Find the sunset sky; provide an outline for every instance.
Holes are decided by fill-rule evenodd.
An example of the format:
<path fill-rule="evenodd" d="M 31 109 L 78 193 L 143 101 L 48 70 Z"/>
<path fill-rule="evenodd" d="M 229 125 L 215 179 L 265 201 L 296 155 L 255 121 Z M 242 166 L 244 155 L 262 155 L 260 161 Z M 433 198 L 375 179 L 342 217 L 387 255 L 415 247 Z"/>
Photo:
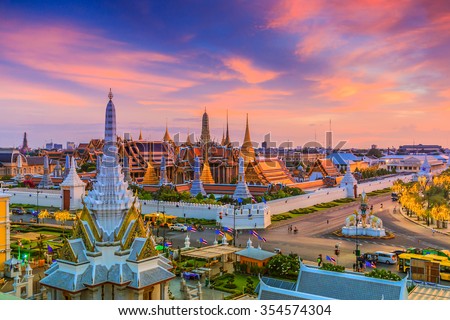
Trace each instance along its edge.
<path fill-rule="evenodd" d="M 243 141 L 246 116 L 248 112 L 252 139 L 259 142 L 270 131 L 275 142 L 294 141 L 294 147 L 315 139 L 322 144 L 331 118 L 335 141 L 348 140 L 347 146 L 368 147 L 372 144 L 387 147 L 416 143 L 450 145 L 450 1 L 392 1 L 351 1 L 311 0 L 273 1 L 65 1 L 2 1 L 0 5 L 0 112 L 3 120 L 0 127 L 0 147 L 21 146 L 23 132 L 27 130 L 30 147 L 40 147 L 47 142 L 64 143 L 68 141 L 83 142 L 103 137 L 103 123 L 108 91 L 112 88 L 117 115 L 118 133 L 130 132 L 136 139 L 141 128 L 145 139 L 160 140 L 164 133 L 166 119 L 172 136 L 179 131 L 183 140 L 188 130 L 199 135 L 204 107 L 209 112 L 212 135 L 220 142 L 228 108 L 232 140 Z"/>

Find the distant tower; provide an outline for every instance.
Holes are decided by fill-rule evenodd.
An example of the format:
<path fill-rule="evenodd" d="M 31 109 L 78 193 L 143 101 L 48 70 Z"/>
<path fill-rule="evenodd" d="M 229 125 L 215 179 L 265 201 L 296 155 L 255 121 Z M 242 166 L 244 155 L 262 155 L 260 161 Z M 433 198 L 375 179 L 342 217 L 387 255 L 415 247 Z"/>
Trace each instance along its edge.
<path fill-rule="evenodd" d="M 71 164 L 69 172 L 64 180 L 60 185 L 61 189 L 61 200 L 62 198 L 61 208 L 64 210 L 76 210 L 82 208 L 82 199 L 85 194 L 85 183 L 81 180 L 76 171 L 75 157 L 72 157 L 71 160 L 72 164 Z"/>
<path fill-rule="evenodd" d="M 210 138 L 209 121 L 209 117 L 206 111 L 206 107 L 205 106 L 205 111 L 202 118 L 202 128 L 201 139 L 202 143 L 207 143 L 211 140 Z"/>
<path fill-rule="evenodd" d="M 105 142 L 113 142 L 115 143 L 117 138 L 116 131 L 116 120 L 115 107 L 112 101 L 113 95 L 111 89 L 108 95 L 109 101 L 107 105 L 105 117 Z"/>
<path fill-rule="evenodd" d="M 190 134 L 188 129 L 188 131 L 187 136 L 185 144 L 187 146 L 192 146 L 193 144 L 191 140 Z"/>
<path fill-rule="evenodd" d="M 173 142 L 172 137 L 171 139 L 168 129 L 168 125 L 166 121 L 166 128 L 165 133 L 163 139 L 163 141 L 167 143 L 171 143 Z"/>
<path fill-rule="evenodd" d="M 200 178 L 200 162 L 198 157 L 195 157 L 194 162 L 194 179 L 190 190 L 190 194 L 194 197 L 200 193 L 205 197 L 206 193 L 204 189 L 202 180 Z"/>
<path fill-rule="evenodd" d="M 331 118 L 329 121 L 329 130 L 330 131 L 326 132 L 326 148 L 329 152 L 330 151 L 333 149 L 332 140 L 331 122 Z"/>
<path fill-rule="evenodd" d="M 53 177 L 62 177 L 62 168 L 60 164 L 60 162 L 58 159 L 57 162 L 53 172 Z"/>
<path fill-rule="evenodd" d="M 65 162 L 64 173 L 64 177 L 67 177 L 68 173 L 69 175 L 70 167 L 70 158 L 68 154 L 66 156 Z"/>
<path fill-rule="evenodd" d="M 228 111 L 227 109 L 227 113 L 226 130 L 226 134 L 225 139 L 223 145 L 229 147 L 231 146 L 231 142 L 229 134 L 229 130 L 228 115 Z"/>
<path fill-rule="evenodd" d="M 241 199 L 251 198 L 252 196 L 245 181 L 245 168 L 244 161 L 243 157 L 239 157 L 239 171 L 238 182 L 232 198 L 236 200 L 240 198 Z"/>
<path fill-rule="evenodd" d="M 20 182 L 19 183 L 24 181 L 24 176 L 22 174 L 22 157 L 20 153 L 19 155 L 18 153 L 16 162 L 17 168 L 17 174 L 14 179 L 16 182 Z"/>
<path fill-rule="evenodd" d="M 44 158 L 44 173 L 38 186 L 38 188 L 47 189 L 53 187 L 53 183 L 50 176 L 49 171 L 49 160 L 47 155 L 45 155 Z"/>
<path fill-rule="evenodd" d="M 241 154 L 244 158 L 245 163 L 253 162 L 255 159 L 255 153 L 250 136 L 249 126 L 248 119 L 248 115 L 247 113 L 246 124 L 245 135 L 243 144 L 241 148 Z"/>
<path fill-rule="evenodd" d="M 167 185 L 168 183 L 166 167 L 166 160 L 164 156 L 163 155 L 161 159 L 160 170 L 160 177 L 159 186 Z"/>
<path fill-rule="evenodd" d="M 123 161 L 123 167 L 124 181 L 131 183 L 132 181 L 130 173 L 129 157 L 125 155 Z"/>
<path fill-rule="evenodd" d="M 22 146 L 20 149 L 20 152 L 23 154 L 25 154 L 29 152 L 30 150 L 28 146 L 27 135 L 27 134 L 25 131 L 24 134 Z"/>

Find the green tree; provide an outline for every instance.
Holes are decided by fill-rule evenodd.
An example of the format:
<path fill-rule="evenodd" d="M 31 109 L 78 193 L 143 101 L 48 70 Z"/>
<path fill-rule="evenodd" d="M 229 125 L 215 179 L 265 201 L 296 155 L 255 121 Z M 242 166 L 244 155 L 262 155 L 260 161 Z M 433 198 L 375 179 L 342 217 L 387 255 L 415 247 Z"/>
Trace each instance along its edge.
<path fill-rule="evenodd" d="M 250 294 L 253 295 L 255 294 L 255 288 L 253 279 L 250 277 L 248 277 L 246 283 L 246 285 L 244 289 L 244 293 Z"/>

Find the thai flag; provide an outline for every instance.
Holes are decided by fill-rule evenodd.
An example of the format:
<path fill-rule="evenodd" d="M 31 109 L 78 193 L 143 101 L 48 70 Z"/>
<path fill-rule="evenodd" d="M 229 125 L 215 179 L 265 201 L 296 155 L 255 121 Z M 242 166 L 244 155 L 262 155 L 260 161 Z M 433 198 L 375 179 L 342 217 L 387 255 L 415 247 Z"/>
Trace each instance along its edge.
<path fill-rule="evenodd" d="M 193 232 L 197 232 L 197 230 L 194 226 L 190 226 L 186 229 L 189 231 Z"/>
<path fill-rule="evenodd" d="M 336 260 L 334 258 L 327 255 L 326 257 L 326 261 L 327 260 L 333 263 L 334 264 L 336 264 Z"/>
<path fill-rule="evenodd" d="M 224 236 L 224 232 L 220 230 L 215 230 L 215 232 L 217 235 Z"/>
<path fill-rule="evenodd" d="M 204 244 L 208 244 L 207 240 L 206 240 L 202 238 L 199 239 L 200 243 Z"/>
<path fill-rule="evenodd" d="M 231 228 L 225 227 L 223 227 L 223 230 L 226 232 L 232 233 L 235 231 Z"/>
<path fill-rule="evenodd" d="M 267 240 L 265 238 L 258 235 L 257 239 L 258 237 L 258 240 L 265 242 L 267 242 Z"/>
<path fill-rule="evenodd" d="M 259 236 L 259 235 L 255 230 L 251 230 L 250 233 L 252 235 L 258 238 Z"/>
<path fill-rule="evenodd" d="M 257 203 L 256 198 L 255 200 L 254 196 L 251 197 L 252 203 Z"/>
<path fill-rule="evenodd" d="M 170 241 L 166 241 L 164 245 L 166 247 L 171 247 L 172 246 L 172 242 Z"/>

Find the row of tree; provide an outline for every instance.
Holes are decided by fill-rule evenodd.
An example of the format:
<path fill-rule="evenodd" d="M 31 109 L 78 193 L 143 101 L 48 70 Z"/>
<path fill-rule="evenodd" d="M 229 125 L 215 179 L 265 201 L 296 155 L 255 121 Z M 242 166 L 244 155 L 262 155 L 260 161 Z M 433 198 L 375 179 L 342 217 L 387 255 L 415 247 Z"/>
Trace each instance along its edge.
<path fill-rule="evenodd" d="M 394 183 L 392 190 L 400 195 L 399 200 L 403 208 L 407 209 L 407 214 L 411 216 L 415 215 L 415 216 L 426 221 L 427 225 L 431 224 L 433 220 L 437 222 L 437 226 L 440 228 L 444 221 L 448 221 L 450 217 L 450 201 L 449 197 L 450 189 L 450 170 L 447 170 L 435 177 L 431 180 L 424 176 L 418 178 L 418 182 L 406 183 L 400 180 L 399 180 Z"/>

